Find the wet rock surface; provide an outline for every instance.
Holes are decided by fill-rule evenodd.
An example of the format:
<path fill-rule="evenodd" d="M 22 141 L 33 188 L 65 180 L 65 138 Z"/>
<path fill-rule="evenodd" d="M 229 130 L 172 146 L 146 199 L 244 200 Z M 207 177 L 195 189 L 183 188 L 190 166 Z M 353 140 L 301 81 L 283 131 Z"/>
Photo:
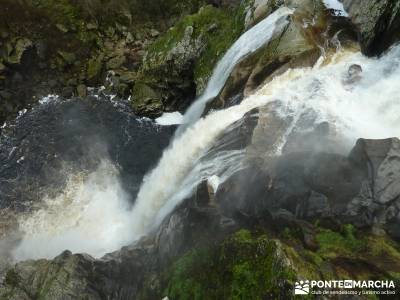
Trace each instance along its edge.
<path fill-rule="evenodd" d="M 348 13 L 350 18 L 358 30 L 359 34 L 359 38 L 363 52 L 369 55 L 378 55 L 390 47 L 394 43 L 398 41 L 400 37 L 398 32 L 400 27 L 400 7 L 398 1 L 389 1 L 373 0 L 369 1 L 355 0 L 343 0 L 344 7 Z"/>
<path fill-rule="evenodd" d="M 233 176 L 218 189 L 216 200 L 230 215 L 234 215 L 236 210 L 250 216 L 269 218 L 272 215 L 278 216 L 283 213 L 295 219 L 310 220 L 321 218 L 335 219 L 344 223 L 350 223 L 360 228 L 378 228 L 386 230 L 393 238 L 397 238 L 399 194 L 397 187 L 398 174 L 396 162 L 400 154 L 398 150 L 399 140 L 394 138 L 385 140 L 366 140 L 360 139 L 347 158 L 345 155 L 316 152 L 292 152 L 271 160 L 263 166 L 262 161 L 252 159 L 247 167 Z"/>

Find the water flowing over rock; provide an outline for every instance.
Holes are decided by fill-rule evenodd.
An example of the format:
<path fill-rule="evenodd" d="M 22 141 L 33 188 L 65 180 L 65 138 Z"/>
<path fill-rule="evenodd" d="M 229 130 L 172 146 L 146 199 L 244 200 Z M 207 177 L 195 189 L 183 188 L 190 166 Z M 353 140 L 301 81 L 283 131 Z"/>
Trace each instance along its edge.
<path fill-rule="evenodd" d="M 203 94 L 198 98 L 194 102 L 185 113 L 184 118 L 184 123 L 180 127 L 178 133 L 182 132 L 189 126 L 197 121 L 201 116 L 207 103 L 217 96 L 220 92 L 233 69 L 237 63 L 247 55 L 255 51 L 266 43 L 268 43 L 273 36 L 279 34 L 287 23 L 286 19 L 292 12 L 291 10 L 285 7 L 281 7 L 270 16 L 252 28 L 241 36 L 227 52 L 217 65 L 211 77 Z"/>
<path fill-rule="evenodd" d="M 309 1 L 305 0 L 300 2 L 292 1 L 287 3 L 294 11 L 288 22 L 279 33 L 275 35 L 259 49 L 248 55 L 234 67 L 223 87 L 213 101 L 208 105 L 207 110 L 220 108 L 235 104 L 246 96 L 252 94 L 259 86 L 291 68 L 305 67 L 314 65 L 320 56 L 333 51 L 342 45 L 345 47 L 356 47 L 354 42 L 356 37 L 354 30 L 346 20 L 326 12 L 326 7 L 320 2 Z M 324 32 L 324 35 L 318 35 L 317 32 Z M 275 5 L 269 1 L 270 5 Z"/>

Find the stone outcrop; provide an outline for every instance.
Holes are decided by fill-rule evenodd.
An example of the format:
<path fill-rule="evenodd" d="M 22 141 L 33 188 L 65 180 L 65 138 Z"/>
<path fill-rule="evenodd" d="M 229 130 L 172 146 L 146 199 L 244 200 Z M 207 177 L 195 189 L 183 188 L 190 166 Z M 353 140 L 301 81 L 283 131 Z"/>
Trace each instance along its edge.
<path fill-rule="evenodd" d="M 342 0 L 345 8 L 349 15 L 349 17 L 355 25 L 359 34 L 359 39 L 363 52 L 368 55 L 378 55 L 400 39 L 399 28 L 400 30 L 400 5 L 397 1 L 383 0 Z"/>
<path fill-rule="evenodd" d="M 244 4 L 224 8 L 217 8 L 211 5 L 203 7 L 195 14 L 185 17 L 148 47 L 146 55 L 132 91 L 133 104 L 134 110 L 138 113 L 153 116 L 161 115 L 162 111 L 185 110 L 196 96 L 202 92 L 213 69 L 218 60 L 240 35 L 244 25 Z"/>
<path fill-rule="evenodd" d="M 3 0 L 0 16 L 0 123 L 16 116 L 17 112 L 34 104 L 43 96 L 54 93 L 67 97 L 82 95 L 82 86 L 98 86 L 104 84 L 109 92 L 126 98 L 130 96 L 136 74 L 141 64 L 147 48 L 151 44 L 171 26 L 184 16 L 197 12 L 201 6 L 206 5 L 209 1 L 182 1 L 170 0 L 166 1 L 154 0 L 148 1 L 145 6 L 141 1 L 117 1 L 113 0 L 103 1 L 96 0 L 70 1 L 41 0 L 37 1 L 15 1 Z M 104 82 L 107 75 L 111 81 Z M 226 4 L 219 4 L 222 8 Z"/>
<path fill-rule="evenodd" d="M 233 176 L 218 189 L 216 200 L 227 214 L 233 216 L 238 211 L 246 215 L 255 217 L 278 218 L 283 214 L 293 219 L 307 220 L 320 219 L 334 219 L 345 224 L 350 223 L 360 228 L 369 228 L 375 230 L 385 231 L 397 240 L 399 233 L 399 198 L 400 192 L 397 188 L 399 177 L 396 163 L 400 156 L 398 138 L 383 140 L 364 140 L 360 139 L 348 157 L 338 154 L 332 154 L 321 152 L 290 152 L 268 162 L 252 159 L 247 167 Z"/>

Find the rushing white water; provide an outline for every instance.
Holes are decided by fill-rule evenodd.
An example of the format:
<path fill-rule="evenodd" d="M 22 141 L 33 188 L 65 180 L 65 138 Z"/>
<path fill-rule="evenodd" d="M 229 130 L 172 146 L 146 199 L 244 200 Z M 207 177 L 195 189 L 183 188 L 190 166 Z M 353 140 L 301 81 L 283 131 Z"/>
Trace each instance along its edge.
<path fill-rule="evenodd" d="M 243 34 L 230 48 L 216 66 L 203 94 L 198 98 L 194 102 L 187 111 L 184 116 L 183 123 L 179 129 L 178 135 L 182 133 L 187 127 L 197 121 L 201 116 L 207 103 L 218 95 L 223 87 L 226 81 L 236 65 L 247 55 L 255 51 L 268 42 L 273 37 L 276 32 L 280 32 L 284 26 L 288 24 L 287 16 L 293 12 L 292 10 L 286 7 L 281 7 L 262 21 Z"/>
<path fill-rule="evenodd" d="M 155 120 L 157 124 L 164 126 L 175 125 L 182 124 L 183 122 L 183 117 L 181 113 L 179 112 L 172 112 L 168 113 L 165 113 L 161 116 Z"/>
<path fill-rule="evenodd" d="M 88 176 L 80 175 L 71 176 L 64 192 L 55 198 L 46 198 L 40 208 L 29 215 L 23 215 L 19 217 L 19 229 L 23 238 L 12 254 L 15 260 L 46 258 L 52 258 L 67 249 L 73 252 L 84 252 L 99 257 L 106 253 L 119 249 L 133 240 L 130 230 L 132 223 L 129 204 L 127 198 L 119 182 L 118 173 L 114 166 L 109 161 L 103 161 L 97 170 Z"/>
<path fill-rule="evenodd" d="M 281 104 L 279 113 L 292 115 L 294 122 L 311 111 L 317 116 L 316 122 L 328 121 L 345 138 L 345 142 L 354 143 L 357 138 L 382 138 L 400 135 L 400 45 L 379 59 L 366 58 L 359 53 L 345 52 L 336 54 L 328 65 L 319 64 L 315 67 L 291 70 L 276 78 L 240 104 L 220 111 L 216 111 L 201 119 L 183 133 L 164 153 L 158 165 L 145 179 L 142 185 L 132 212 L 134 222 L 133 233 L 137 238 L 159 225 L 162 219 L 183 199 L 190 194 L 197 183 L 218 174 L 224 168 L 232 168 L 238 165 L 243 155 L 228 159 L 223 155 L 215 155 L 211 161 L 202 159 L 217 137 L 231 124 L 242 118 L 244 114 L 254 108 L 263 106 L 269 102 L 278 100 Z M 348 69 L 353 64 L 359 64 L 363 69 L 361 77 L 351 81 L 348 74 Z M 207 174 L 195 171 L 205 164 L 213 166 Z M 289 126 L 291 131 L 295 126 Z M 220 183 L 225 179 L 219 178 Z"/>

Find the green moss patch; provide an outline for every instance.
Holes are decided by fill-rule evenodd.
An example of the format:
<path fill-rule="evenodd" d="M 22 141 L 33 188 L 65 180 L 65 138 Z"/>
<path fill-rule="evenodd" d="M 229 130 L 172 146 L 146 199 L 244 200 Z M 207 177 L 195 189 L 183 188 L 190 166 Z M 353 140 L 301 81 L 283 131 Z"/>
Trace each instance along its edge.
<path fill-rule="evenodd" d="M 303 245 L 302 238 L 287 229 L 282 231 L 281 236 L 284 242 L 283 246 L 285 253 L 291 262 L 298 278 L 312 280 L 327 280 L 341 278 L 349 278 L 361 280 L 369 280 L 373 278 L 385 280 L 397 280 L 400 269 L 400 256 L 399 245 L 386 236 L 375 236 L 371 232 L 358 230 L 351 225 L 345 225 L 338 231 L 320 227 L 316 228 L 316 239 L 319 245 L 318 250 L 312 251 L 305 249 Z"/>
<path fill-rule="evenodd" d="M 186 28 L 190 26 L 194 28 L 191 38 L 192 42 L 199 41 L 205 45 L 199 57 L 194 63 L 194 78 L 197 84 L 204 87 L 216 63 L 226 51 L 240 35 L 243 30 L 243 23 L 244 12 L 243 5 L 235 9 L 219 9 L 212 6 L 206 6 L 200 9 L 198 13 L 187 16 L 177 23 L 154 43 L 148 48 L 148 61 L 151 62 L 151 66 L 147 66 L 147 69 L 154 69 L 159 64 L 163 64 L 168 54 L 177 44 L 183 40 Z"/>
<path fill-rule="evenodd" d="M 164 294 L 173 299 L 275 299 L 281 296 L 285 298 L 284 291 L 288 292 L 287 297 L 291 294 L 290 288 L 285 288 L 289 281 L 294 280 L 294 275 L 289 269 L 285 267 L 278 253 L 277 244 L 265 235 L 256 236 L 245 230 L 241 230 L 227 239 L 217 247 L 211 250 L 193 250 L 178 260 L 173 266 L 168 276 L 167 287 Z"/>
<path fill-rule="evenodd" d="M 367 244 L 365 240 L 356 238 L 355 233 L 354 227 L 351 225 L 344 225 L 342 233 L 335 232 L 331 230 L 327 229 L 320 229 L 320 232 L 315 236 L 319 244 L 320 248 L 318 252 L 321 256 L 326 257 L 334 257 L 342 255 L 351 256 L 356 255 L 360 252 L 366 249 Z"/>

